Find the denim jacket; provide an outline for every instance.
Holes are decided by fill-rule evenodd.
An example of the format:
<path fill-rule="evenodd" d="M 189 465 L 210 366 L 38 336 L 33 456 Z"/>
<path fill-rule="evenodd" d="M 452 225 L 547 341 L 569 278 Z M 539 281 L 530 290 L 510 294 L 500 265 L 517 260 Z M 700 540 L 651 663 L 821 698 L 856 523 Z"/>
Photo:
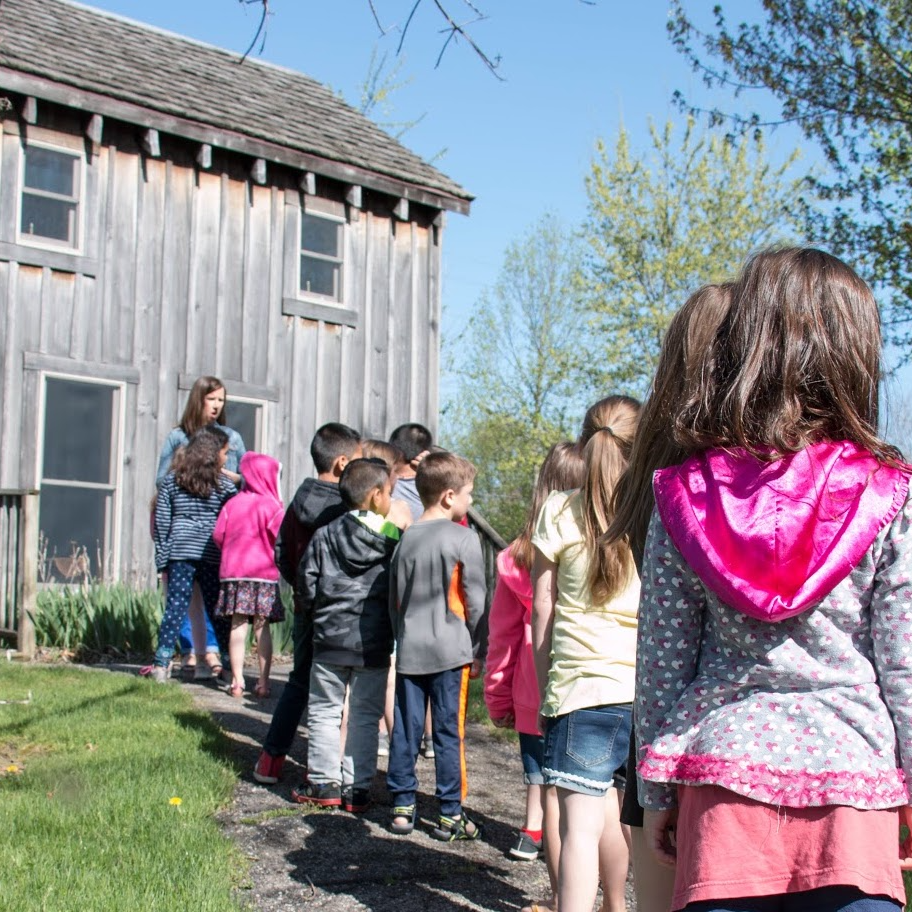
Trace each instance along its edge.
<path fill-rule="evenodd" d="M 161 451 L 156 478 L 156 486 L 160 487 L 163 480 L 169 471 L 172 459 L 177 449 L 188 444 L 188 437 L 179 425 L 172 429 L 167 436 Z M 225 467 L 228 471 L 239 474 L 240 459 L 246 451 L 243 440 L 238 432 L 215 422 L 215 426 L 227 434 L 229 441 L 229 446 L 227 462 Z"/>

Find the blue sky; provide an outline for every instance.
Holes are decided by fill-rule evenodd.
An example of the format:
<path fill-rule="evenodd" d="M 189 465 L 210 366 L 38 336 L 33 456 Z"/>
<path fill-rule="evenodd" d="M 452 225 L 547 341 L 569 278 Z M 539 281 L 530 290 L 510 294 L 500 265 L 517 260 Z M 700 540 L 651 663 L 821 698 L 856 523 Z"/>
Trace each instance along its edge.
<path fill-rule="evenodd" d="M 681 119 L 670 98 L 677 88 L 690 97 L 706 99 L 706 89 L 666 38 L 667 4 L 661 0 L 633 3 L 574 0 L 476 0 L 491 18 L 472 26 L 472 34 L 490 56 L 499 55 L 502 81 L 493 78 L 465 44 L 450 44 L 438 68 L 434 67 L 443 42 L 440 17 L 428 0 L 420 6 L 406 37 L 399 79 L 411 81 L 393 95 L 390 119 L 403 122 L 423 117 L 401 140 L 428 160 L 446 150 L 434 164 L 477 196 L 469 218 L 450 214 L 444 239 L 443 288 L 445 336 L 457 332 L 483 289 L 495 282 L 504 249 L 546 211 L 555 212 L 568 227 L 578 225 L 585 213 L 584 179 L 598 136 L 612 142 L 622 122 L 636 147 L 646 148 L 648 120 Z M 383 38 L 379 33 L 367 0 L 270 0 L 270 15 L 261 59 L 302 71 L 341 92 L 349 102 L 357 105 L 374 48 L 394 59 L 400 35 L 393 27 L 405 19 L 413 0 L 373 0 L 382 22 L 392 30 Z M 247 49 L 259 23 L 260 4 L 223 0 L 91 0 L 94 6 L 240 53 Z M 780 130 L 768 138 L 772 156 L 784 156 L 803 142 L 794 130 Z M 801 168 L 820 159 L 815 146 L 804 147 Z M 902 386 L 912 386 L 912 370 L 903 372 Z M 462 0 L 450 0 L 450 9 L 464 8 Z"/>

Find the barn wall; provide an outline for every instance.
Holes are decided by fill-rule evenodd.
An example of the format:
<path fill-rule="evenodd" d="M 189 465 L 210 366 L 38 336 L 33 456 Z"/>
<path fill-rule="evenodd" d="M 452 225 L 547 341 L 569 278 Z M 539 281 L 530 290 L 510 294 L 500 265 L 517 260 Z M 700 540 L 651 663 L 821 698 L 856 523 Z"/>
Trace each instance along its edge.
<path fill-rule="evenodd" d="M 116 576 L 152 571 L 147 511 L 160 445 L 178 419 L 189 383 L 199 374 L 214 373 L 225 381 L 228 392 L 264 403 L 265 450 L 283 462 L 285 499 L 312 470 L 308 447 L 316 426 L 337 419 L 379 436 L 405 421 L 420 421 L 436 432 L 440 249 L 433 211 L 412 207 L 409 221 L 397 221 L 389 199 L 365 191 L 361 211 L 354 212 L 341 202 L 344 188 L 318 180 L 317 193 L 346 214 L 342 309 L 354 315 L 335 323 L 332 308 L 315 307 L 310 316 L 295 315 L 298 236 L 302 198 L 295 173 L 270 169 L 265 187 L 249 180 L 249 163 L 216 151 L 211 171 L 198 170 L 191 146 L 162 136 L 160 159 L 140 154 L 137 129 L 106 121 L 102 143 L 94 148 L 83 136 L 83 117 L 41 104 L 38 125 L 27 127 L 8 117 L 0 141 L 0 433 L 0 489 L 37 488 L 41 478 L 42 430 L 42 377 L 49 373 L 119 382 L 122 430 L 115 503 Z M 40 140 L 85 149 L 82 249 L 77 257 L 33 250 L 16 235 L 23 142 Z"/>

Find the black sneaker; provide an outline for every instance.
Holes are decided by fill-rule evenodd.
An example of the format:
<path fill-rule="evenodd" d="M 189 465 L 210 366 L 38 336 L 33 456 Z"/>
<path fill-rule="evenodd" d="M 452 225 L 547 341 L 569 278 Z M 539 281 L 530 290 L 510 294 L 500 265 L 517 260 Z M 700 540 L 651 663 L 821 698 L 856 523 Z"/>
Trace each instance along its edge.
<path fill-rule="evenodd" d="M 430 835 L 434 838 L 445 842 L 460 841 L 471 841 L 479 839 L 481 835 L 480 827 L 473 822 L 464 813 L 459 817 L 453 818 L 444 815 L 440 815 L 437 826 L 430 831 Z"/>
<path fill-rule="evenodd" d="M 292 790 L 291 796 L 294 801 L 304 804 L 311 804 L 323 807 L 339 807 L 342 803 L 340 783 L 331 783 L 322 784 L 305 783 L 298 789 Z"/>
<path fill-rule="evenodd" d="M 531 861 L 538 858 L 542 850 L 542 840 L 535 841 L 529 834 L 524 831 L 520 831 L 519 837 L 515 846 L 509 849 L 508 855 L 514 859 Z"/>
<path fill-rule="evenodd" d="M 370 798 L 369 791 L 365 789 L 354 789 L 350 787 L 346 787 L 342 791 L 341 801 L 343 810 L 352 813 L 364 813 L 368 808 L 370 804 Z"/>

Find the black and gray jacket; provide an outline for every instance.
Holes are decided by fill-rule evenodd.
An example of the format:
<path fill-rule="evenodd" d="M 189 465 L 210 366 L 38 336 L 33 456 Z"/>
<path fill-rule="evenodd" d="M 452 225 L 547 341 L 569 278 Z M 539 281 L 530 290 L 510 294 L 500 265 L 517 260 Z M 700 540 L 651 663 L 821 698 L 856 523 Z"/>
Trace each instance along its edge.
<path fill-rule="evenodd" d="M 392 627 L 388 610 L 390 565 L 397 540 L 371 530 L 354 515 L 348 513 L 315 532 L 299 565 L 296 587 L 297 600 L 305 614 L 313 620 L 314 661 L 357 667 L 388 667 L 393 645 Z"/>

